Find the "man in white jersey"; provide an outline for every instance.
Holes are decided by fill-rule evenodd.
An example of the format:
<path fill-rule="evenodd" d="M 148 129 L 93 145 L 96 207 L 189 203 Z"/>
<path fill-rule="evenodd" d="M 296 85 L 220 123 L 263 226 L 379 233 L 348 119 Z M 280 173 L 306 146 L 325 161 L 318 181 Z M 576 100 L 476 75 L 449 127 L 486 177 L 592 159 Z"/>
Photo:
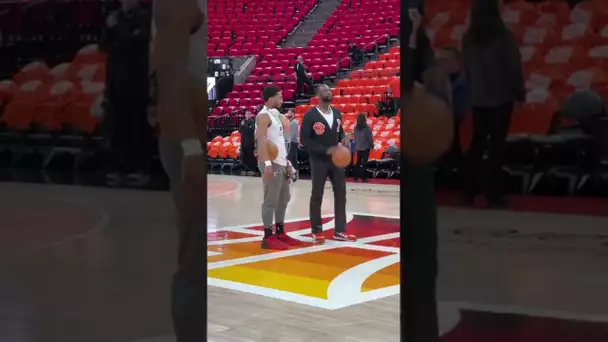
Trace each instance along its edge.
<path fill-rule="evenodd" d="M 163 166 L 169 178 L 177 219 L 178 245 L 178 268 L 173 278 L 172 295 L 172 315 L 177 342 L 198 342 L 207 340 L 206 301 L 207 279 L 207 255 L 206 214 L 207 204 L 206 189 L 207 171 L 206 158 L 203 147 L 206 142 L 208 101 L 206 86 L 206 26 L 205 22 L 206 0 L 154 0 L 154 35 L 152 64 L 155 70 L 158 98 L 158 122 L 160 127 L 159 152 Z"/>
<path fill-rule="evenodd" d="M 262 173 L 264 193 L 264 200 L 262 206 L 262 219 L 264 227 L 264 237 L 262 241 L 262 249 L 285 250 L 291 245 L 300 245 L 299 241 L 288 236 L 284 230 L 284 222 L 287 206 L 290 200 L 290 183 L 294 172 L 293 167 L 287 159 L 287 153 L 284 135 L 284 129 L 288 128 L 287 121 L 278 110 L 283 101 L 281 90 L 273 85 L 264 89 L 262 94 L 265 104 L 256 117 L 256 133 L 258 160 L 258 165 Z M 268 143 L 273 143 L 278 149 L 277 157 L 273 160 L 269 160 Z M 277 229 L 273 232 L 273 218 Z"/>

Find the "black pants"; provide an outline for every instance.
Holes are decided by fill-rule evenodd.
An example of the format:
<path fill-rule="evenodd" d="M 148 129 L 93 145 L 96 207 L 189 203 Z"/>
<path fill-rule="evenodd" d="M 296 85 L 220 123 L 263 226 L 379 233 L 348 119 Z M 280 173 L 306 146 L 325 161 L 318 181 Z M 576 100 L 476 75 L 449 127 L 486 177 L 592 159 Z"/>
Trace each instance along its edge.
<path fill-rule="evenodd" d="M 429 165 L 414 165 L 409 163 L 404 159 L 401 176 L 401 184 L 404 189 L 401 193 L 401 202 L 402 252 L 402 273 L 410 276 L 402 278 L 401 297 L 401 314 L 404 318 L 402 328 L 402 335 L 405 341 L 420 342 L 439 342 L 438 318 L 436 296 L 436 281 L 438 270 L 437 250 L 438 246 L 437 227 L 437 208 L 435 196 L 433 167 Z"/>
<path fill-rule="evenodd" d="M 299 147 L 297 142 L 288 142 L 289 146 L 288 159 L 296 171 L 298 170 L 298 151 Z"/>
<path fill-rule="evenodd" d="M 333 188 L 334 198 L 335 224 L 335 231 L 339 233 L 345 231 L 346 227 L 346 191 L 345 170 L 334 165 L 329 158 L 325 159 L 310 158 L 310 164 L 312 187 L 310 202 L 310 219 L 313 232 L 320 232 L 322 228 L 321 207 L 323 199 L 325 183 L 328 177 Z"/>
<path fill-rule="evenodd" d="M 145 171 L 149 168 L 153 150 L 153 146 L 154 132 L 148 121 L 148 99 L 145 97 L 124 97 L 122 98 L 110 98 L 108 101 L 108 107 L 106 120 L 108 137 L 110 141 L 111 167 L 111 171 L 124 173 L 139 172 Z"/>
<path fill-rule="evenodd" d="M 307 77 L 301 77 L 297 78 L 297 94 L 303 94 L 304 92 L 304 87 L 305 83 L 307 85 L 307 89 L 306 89 L 308 94 L 313 94 L 314 92 L 314 87 L 312 79 Z"/>
<path fill-rule="evenodd" d="M 460 129 L 462 120 L 455 118 L 454 122 L 453 133 L 453 140 L 450 148 L 445 157 L 446 162 L 451 166 L 454 167 L 460 166 L 462 164 L 463 154 L 461 144 L 461 140 Z"/>
<path fill-rule="evenodd" d="M 247 171 L 254 171 L 255 173 L 257 166 L 257 159 L 254 152 L 255 147 L 252 143 L 251 145 L 247 144 L 248 145 L 241 145 L 241 149 L 240 153 L 241 161 L 245 167 Z"/>
<path fill-rule="evenodd" d="M 503 176 L 502 167 L 504 163 L 504 154 L 506 147 L 506 140 L 509 130 L 513 107 L 513 103 L 509 103 L 495 107 L 473 107 L 473 140 L 465 164 L 465 194 L 470 200 L 478 191 L 479 179 L 485 179 L 485 184 L 483 190 L 489 203 L 502 200 L 503 192 Z M 488 156 L 487 165 L 487 172 L 483 172 L 483 167 L 482 162 L 483 156 L 486 151 Z"/>
<path fill-rule="evenodd" d="M 361 151 L 357 151 L 357 161 L 354 174 L 354 178 L 356 179 L 361 178 L 365 181 L 367 180 L 367 172 L 366 174 L 368 159 L 369 159 L 370 149 L 369 149 Z"/>

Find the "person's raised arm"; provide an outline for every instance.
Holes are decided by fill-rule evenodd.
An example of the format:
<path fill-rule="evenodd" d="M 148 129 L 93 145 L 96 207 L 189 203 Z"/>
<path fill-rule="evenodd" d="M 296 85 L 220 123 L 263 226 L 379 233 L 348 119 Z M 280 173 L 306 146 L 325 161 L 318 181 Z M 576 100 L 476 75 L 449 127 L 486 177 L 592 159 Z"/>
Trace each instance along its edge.
<path fill-rule="evenodd" d="M 339 142 L 343 144 L 345 147 L 349 147 L 350 143 L 350 141 L 346 135 L 344 129 L 342 121 L 342 117 L 340 115 L 339 120 Z"/>
<path fill-rule="evenodd" d="M 369 143 L 370 143 L 370 146 L 374 147 L 373 133 L 372 132 L 371 128 L 370 128 L 366 130 L 366 133 L 365 133 Z"/>
<path fill-rule="evenodd" d="M 268 128 L 271 123 L 269 115 L 266 113 L 261 113 L 257 115 L 256 120 L 257 125 L 255 134 L 257 150 L 258 160 L 261 164 L 271 160 L 269 160 L 268 149 L 268 145 L 267 134 Z"/>
<path fill-rule="evenodd" d="M 188 12 L 184 4 L 177 6 L 173 0 L 156 0 L 154 17 L 157 31 L 155 39 L 154 61 L 158 83 L 159 100 L 158 105 L 159 116 L 167 116 L 166 120 L 160 120 L 166 127 L 161 126 L 161 130 L 168 129 L 177 139 L 182 140 L 198 139 L 196 127 L 191 106 L 190 80 L 187 69 L 189 55 L 191 22 L 182 15 Z"/>

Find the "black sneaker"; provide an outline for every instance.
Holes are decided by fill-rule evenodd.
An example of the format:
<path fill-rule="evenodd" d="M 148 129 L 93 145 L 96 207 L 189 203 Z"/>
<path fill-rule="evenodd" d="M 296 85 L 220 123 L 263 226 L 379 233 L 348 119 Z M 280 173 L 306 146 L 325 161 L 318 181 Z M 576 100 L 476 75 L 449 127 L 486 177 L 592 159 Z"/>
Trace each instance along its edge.
<path fill-rule="evenodd" d="M 352 242 L 357 241 L 357 237 L 356 236 L 347 234 L 343 232 L 335 232 L 333 238 L 338 241 L 345 241 Z"/>

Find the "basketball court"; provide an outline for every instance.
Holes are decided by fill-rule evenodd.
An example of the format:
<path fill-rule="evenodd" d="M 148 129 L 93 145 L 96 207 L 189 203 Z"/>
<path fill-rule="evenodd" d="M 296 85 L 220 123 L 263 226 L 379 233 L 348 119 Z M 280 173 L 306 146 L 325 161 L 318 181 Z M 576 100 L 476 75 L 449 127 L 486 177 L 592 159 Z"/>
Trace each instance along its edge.
<path fill-rule="evenodd" d="M 161 192 L 33 184 L 3 183 L 0 189 L 0 341 L 125 342 L 173 342 L 169 306 L 169 288 L 175 265 L 175 231 L 169 193 Z M 383 342 L 399 341 L 399 187 L 392 185 L 348 184 L 348 229 L 361 238 L 355 243 L 328 241 L 324 246 L 309 243 L 308 202 L 311 182 L 302 180 L 294 184 L 286 229 L 303 244 L 287 251 L 260 250 L 262 232 L 260 224 L 261 179 L 249 177 L 209 176 L 208 224 L 209 228 L 209 342 L 338 341 Z M 439 295 L 443 342 L 505 341 L 514 342 L 603 342 L 608 334 L 608 276 L 605 271 L 608 263 L 608 217 L 470 210 L 459 208 L 443 208 L 438 212 L 441 238 Z M 333 198 L 328 182 L 323 206 L 325 231 L 333 228 Z"/>

